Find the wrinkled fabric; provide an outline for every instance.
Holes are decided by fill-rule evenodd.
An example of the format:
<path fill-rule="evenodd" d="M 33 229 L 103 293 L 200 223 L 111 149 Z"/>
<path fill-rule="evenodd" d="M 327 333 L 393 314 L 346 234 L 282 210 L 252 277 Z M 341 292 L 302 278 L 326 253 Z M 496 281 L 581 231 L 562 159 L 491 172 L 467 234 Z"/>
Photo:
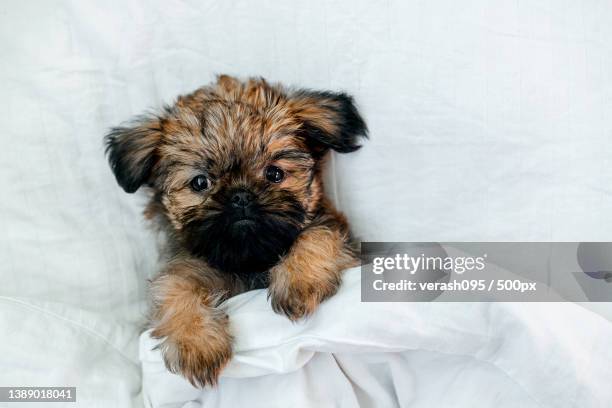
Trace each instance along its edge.
<path fill-rule="evenodd" d="M 314 407 L 423 407 L 442 406 L 465 407 L 606 407 L 612 397 L 612 390 L 607 385 L 612 377 L 612 350 L 609 345 L 612 326 L 607 320 L 571 303 L 361 303 L 360 268 L 346 270 L 343 287 L 338 294 L 322 304 L 316 315 L 296 324 L 272 312 L 264 290 L 252 291 L 228 300 L 223 307 L 230 317 L 232 333 L 236 340 L 233 360 L 223 373 L 218 387 L 198 390 L 181 377 L 167 372 L 154 340 L 145 331 L 140 340 L 140 357 L 143 364 L 143 387 L 148 407 Z"/>

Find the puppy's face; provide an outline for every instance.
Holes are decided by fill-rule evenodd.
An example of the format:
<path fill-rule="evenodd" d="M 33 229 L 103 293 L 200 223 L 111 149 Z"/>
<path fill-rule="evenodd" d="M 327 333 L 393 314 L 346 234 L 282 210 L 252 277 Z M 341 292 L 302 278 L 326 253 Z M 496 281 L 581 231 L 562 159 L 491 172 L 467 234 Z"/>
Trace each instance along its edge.
<path fill-rule="evenodd" d="M 349 96 L 342 94 L 303 91 L 287 91 L 279 86 L 271 86 L 262 80 L 251 80 L 245 83 L 222 75 L 215 84 L 179 98 L 176 103 L 157 116 L 139 118 L 131 127 L 114 128 L 106 139 L 110 163 L 120 185 L 128 192 L 134 192 L 143 184 L 154 190 L 152 208 L 167 219 L 180 243 L 195 256 L 202 257 L 213 267 L 231 273 L 248 273 L 264 271 L 274 265 L 289 249 L 299 234 L 310 222 L 320 207 L 323 194 L 320 169 L 324 155 L 331 148 L 341 152 L 350 152 L 358 149 L 357 138 L 366 133 L 366 127 Z"/>

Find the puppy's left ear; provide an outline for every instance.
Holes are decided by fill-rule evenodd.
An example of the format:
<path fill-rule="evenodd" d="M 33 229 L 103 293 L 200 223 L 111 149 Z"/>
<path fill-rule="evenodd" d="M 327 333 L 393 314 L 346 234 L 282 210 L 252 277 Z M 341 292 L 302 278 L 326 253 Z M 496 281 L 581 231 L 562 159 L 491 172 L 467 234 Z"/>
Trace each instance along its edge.
<path fill-rule="evenodd" d="M 302 135 L 315 154 L 324 155 L 330 148 L 341 153 L 347 153 L 352 152 L 360 148 L 359 139 L 367 136 L 368 131 L 365 122 L 356 107 L 352 97 L 344 93 L 321 92 L 300 90 L 294 93 L 291 98 L 294 105 L 296 114 L 302 123 Z"/>

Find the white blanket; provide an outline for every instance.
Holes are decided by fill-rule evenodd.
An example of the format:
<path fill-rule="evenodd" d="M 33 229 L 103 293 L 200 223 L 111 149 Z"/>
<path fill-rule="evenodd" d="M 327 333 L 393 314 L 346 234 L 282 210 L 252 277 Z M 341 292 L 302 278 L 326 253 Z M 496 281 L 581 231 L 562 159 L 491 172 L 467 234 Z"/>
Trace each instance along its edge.
<path fill-rule="evenodd" d="M 224 304 L 236 339 L 234 358 L 223 374 L 218 388 L 197 390 L 180 377 L 166 372 L 159 352 L 152 349 L 156 343 L 146 332 L 141 336 L 140 357 L 143 364 L 145 402 L 151 407 L 380 407 L 607 407 L 612 399 L 612 349 L 610 345 L 612 326 L 608 321 L 574 304 L 564 303 L 360 303 L 360 268 L 353 268 L 346 273 L 343 287 L 337 295 L 322 305 L 316 314 L 306 321 L 294 324 L 272 312 L 264 291 L 252 291 L 231 299 Z"/>

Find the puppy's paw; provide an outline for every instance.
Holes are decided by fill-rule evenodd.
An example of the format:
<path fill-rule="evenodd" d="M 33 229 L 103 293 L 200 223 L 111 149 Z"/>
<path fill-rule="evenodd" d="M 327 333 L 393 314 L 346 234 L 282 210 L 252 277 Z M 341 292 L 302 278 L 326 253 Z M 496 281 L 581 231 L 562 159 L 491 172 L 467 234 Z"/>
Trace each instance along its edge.
<path fill-rule="evenodd" d="M 317 279 L 313 274 L 305 279 L 291 279 L 290 271 L 282 270 L 283 266 L 277 266 L 273 272 L 273 278 L 268 289 L 268 296 L 270 299 L 273 310 L 277 313 L 286 315 L 290 320 L 295 321 L 308 316 L 312 314 L 321 302 L 335 294 L 337 292 L 340 282 L 335 274 L 326 274 Z"/>
<path fill-rule="evenodd" d="M 210 309 L 200 317 L 202 318 L 191 322 L 186 322 L 180 327 L 168 327 L 160 326 L 153 331 L 153 337 L 164 339 L 158 347 L 161 349 L 166 367 L 170 372 L 181 375 L 189 381 L 195 387 L 213 386 L 217 384 L 221 371 L 229 362 L 232 356 L 232 338 L 228 330 L 229 320 L 223 312 L 215 309 Z"/>

